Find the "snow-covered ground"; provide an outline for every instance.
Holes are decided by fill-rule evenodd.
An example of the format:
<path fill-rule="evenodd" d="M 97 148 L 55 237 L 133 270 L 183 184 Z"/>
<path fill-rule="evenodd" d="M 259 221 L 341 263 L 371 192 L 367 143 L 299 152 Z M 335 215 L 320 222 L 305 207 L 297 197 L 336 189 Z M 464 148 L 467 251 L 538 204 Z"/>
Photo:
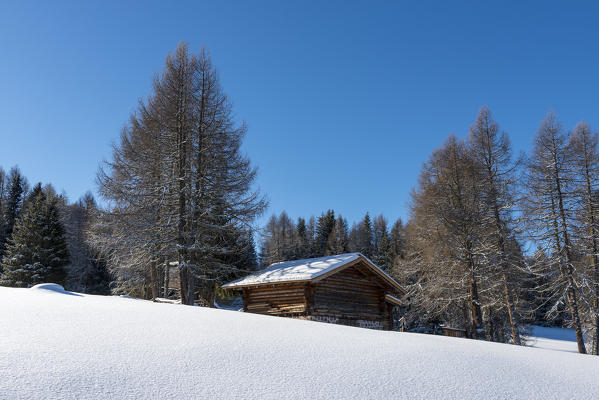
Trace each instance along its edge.
<path fill-rule="evenodd" d="M 533 347 L 578 353 L 578 349 L 576 341 L 576 337 L 573 329 L 549 327 L 533 326 L 530 337 L 527 337 L 527 345 Z"/>
<path fill-rule="evenodd" d="M 430 335 L 378 331 L 214 309 L 155 303 L 127 298 L 80 295 L 66 292 L 52 286 L 33 289 L 0 288 L 0 397 L 9 399 L 24 398 L 62 399 L 102 398 L 281 399 L 596 399 L 599 392 L 599 358 L 539 348 L 530 348 Z"/>

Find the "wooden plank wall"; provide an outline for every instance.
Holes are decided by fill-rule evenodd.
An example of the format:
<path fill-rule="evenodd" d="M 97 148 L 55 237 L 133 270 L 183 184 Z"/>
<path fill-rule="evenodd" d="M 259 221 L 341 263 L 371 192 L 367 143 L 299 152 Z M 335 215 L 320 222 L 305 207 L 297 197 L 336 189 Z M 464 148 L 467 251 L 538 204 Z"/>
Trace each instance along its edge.
<path fill-rule="evenodd" d="M 391 329 L 391 323 L 390 308 L 384 299 L 385 289 L 377 283 L 378 280 L 374 274 L 368 270 L 357 265 L 334 274 L 316 283 L 312 287 L 313 302 L 310 313 L 311 319 L 338 323 L 346 325 L 361 326 L 379 329 Z"/>
<path fill-rule="evenodd" d="M 244 299 L 245 311 L 255 313 L 284 316 L 290 316 L 305 313 L 306 309 L 306 302 L 305 291 L 306 283 L 291 283 L 261 286 L 244 289 Z"/>
<path fill-rule="evenodd" d="M 356 264 L 316 282 L 277 283 L 243 288 L 244 311 L 248 312 L 278 316 L 295 317 L 325 322 L 387 330 L 392 329 L 392 322 L 391 315 L 392 307 L 385 299 L 385 295 L 391 288 L 369 269 L 361 264 Z"/>

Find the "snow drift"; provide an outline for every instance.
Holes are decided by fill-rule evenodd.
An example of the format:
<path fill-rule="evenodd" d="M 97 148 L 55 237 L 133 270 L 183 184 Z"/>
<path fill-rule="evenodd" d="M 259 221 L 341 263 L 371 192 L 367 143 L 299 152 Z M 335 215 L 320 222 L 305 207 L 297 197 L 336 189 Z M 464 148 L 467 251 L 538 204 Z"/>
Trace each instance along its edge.
<path fill-rule="evenodd" d="M 566 398 L 593 399 L 599 392 L 599 358 L 558 351 L 514 346 L 462 339 L 406 333 L 386 332 L 213 309 L 156 303 L 125 298 L 82 295 L 74 296 L 59 290 L 0 288 L 0 398 L 104 398 L 307 399 L 448 399 L 475 398 L 562 399 Z"/>

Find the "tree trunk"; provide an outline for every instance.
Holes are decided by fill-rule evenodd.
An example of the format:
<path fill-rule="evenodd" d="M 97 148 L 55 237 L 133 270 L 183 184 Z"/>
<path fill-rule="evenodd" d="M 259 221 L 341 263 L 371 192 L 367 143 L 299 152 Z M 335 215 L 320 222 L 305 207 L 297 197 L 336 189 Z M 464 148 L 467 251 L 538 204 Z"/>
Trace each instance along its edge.
<path fill-rule="evenodd" d="M 509 322 L 510 324 L 513 343 L 517 345 L 521 345 L 520 335 L 517 327 L 515 321 L 513 309 L 513 301 L 511 296 L 511 292 L 508 285 L 506 272 L 504 271 L 502 275 L 504 289 L 504 293 L 506 305 L 508 313 Z"/>
<path fill-rule="evenodd" d="M 568 286 L 566 296 L 576 336 L 579 353 L 586 354 L 586 350 L 581 327 L 574 280 L 573 275 L 572 258 L 571 253 L 570 242 L 567 227 L 568 227 L 563 202 L 563 197 L 559 172 L 558 169 L 558 162 L 557 157 L 554 156 L 554 165 L 555 179 L 557 195 L 559 215 L 562 227 L 562 233 L 564 245 L 563 249 L 565 257 L 565 269 Z"/>
<path fill-rule="evenodd" d="M 502 225 L 497 202 L 494 202 L 494 212 L 496 227 L 498 235 L 498 243 L 500 254 L 500 260 L 504 290 L 504 294 L 506 306 L 508 313 L 508 317 L 511 330 L 513 344 L 521 345 L 521 342 L 515 316 L 512 295 L 508 282 L 507 274 L 505 242 L 502 231 Z"/>
<path fill-rule="evenodd" d="M 493 320 L 492 311 L 490 307 L 485 307 L 484 311 L 482 312 L 483 314 L 483 322 L 486 327 L 485 330 L 486 340 L 492 342 L 490 341 L 494 341 L 494 332 L 495 328 L 494 327 Z"/>
<path fill-rule="evenodd" d="M 596 266 L 595 269 L 594 280 L 595 278 L 595 323 L 594 330 L 595 328 L 593 343 L 593 355 L 599 355 L 599 266 Z"/>
<path fill-rule="evenodd" d="M 195 276 L 191 267 L 188 267 L 187 270 L 187 303 L 185 304 L 193 306 L 195 303 Z"/>
<path fill-rule="evenodd" d="M 593 206 L 593 198 L 592 187 L 590 177 L 590 170 L 588 153 L 585 150 L 585 167 L 586 193 L 589 217 L 589 233 L 592 239 L 592 243 L 593 257 L 592 255 L 594 275 L 593 276 L 595 290 L 594 297 L 594 326 L 592 352 L 593 355 L 599 355 L 599 262 L 597 236 L 595 212 L 595 208 Z"/>
<path fill-rule="evenodd" d="M 188 267 L 184 266 L 179 268 L 180 286 L 180 292 L 181 304 L 189 305 L 188 287 L 188 275 L 187 271 Z"/>
<path fill-rule="evenodd" d="M 505 240 L 504 238 L 502 226 L 502 220 L 499 211 L 499 207 L 497 197 L 497 192 L 495 187 L 496 183 L 490 163 L 487 167 L 487 172 L 490 183 L 490 187 L 493 201 L 493 208 L 495 223 L 495 229 L 497 230 L 498 240 L 498 245 L 503 284 L 504 288 L 504 294 L 513 343 L 517 345 L 521 344 L 520 336 L 517 326 L 514 310 L 512 295 L 508 282 L 507 276 Z M 486 151 L 490 156 L 492 152 L 489 146 Z M 490 140 L 488 140 L 486 144 L 490 145 Z"/>
<path fill-rule="evenodd" d="M 177 165 L 178 195 L 178 222 L 177 241 L 179 257 L 180 276 L 181 280 L 180 284 L 181 298 L 181 303 L 189 305 L 190 298 L 193 298 L 193 294 L 189 293 L 189 267 L 187 264 L 187 246 L 185 234 L 186 226 L 186 176 L 185 172 L 187 157 L 187 138 L 184 132 L 183 121 L 184 105 L 185 103 L 182 96 L 180 108 L 179 108 L 178 142 L 178 161 Z"/>
<path fill-rule="evenodd" d="M 164 275 L 164 281 L 163 296 L 164 298 L 168 298 L 169 294 L 169 281 L 170 277 L 169 276 L 170 272 L 169 270 L 170 266 L 168 261 L 165 262 Z"/>
<path fill-rule="evenodd" d="M 470 326 L 469 322 L 468 313 L 469 309 L 468 305 L 466 301 L 464 301 L 461 308 L 462 312 L 463 326 L 466 332 L 465 334 L 467 338 L 471 338 L 473 337 Z"/>
<path fill-rule="evenodd" d="M 150 266 L 151 289 L 152 295 L 152 300 L 155 300 L 158 296 L 159 298 L 158 291 L 158 280 L 156 268 L 155 264 L 152 262 Z"/>
<path fill-rule="evenodd" d="M 477 339 L 481 338 L 482 329 L 481 318 L 481 313 L 480 302 L 478 292 L 477 284 L 474 271 L 474 262 L 471 255 L 469 253 L 468 258 L 470 274 L 470 305 L 471 319 L 473 331 L 473 338 Z"/>

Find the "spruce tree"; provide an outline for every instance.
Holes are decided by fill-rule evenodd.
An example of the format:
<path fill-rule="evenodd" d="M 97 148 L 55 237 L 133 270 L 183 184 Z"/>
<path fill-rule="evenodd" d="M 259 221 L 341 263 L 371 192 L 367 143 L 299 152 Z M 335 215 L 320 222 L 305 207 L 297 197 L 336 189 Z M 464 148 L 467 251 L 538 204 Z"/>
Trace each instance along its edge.
<path fill-rule="evenodd" d="M 335 224 L 335 214 L 333 210 L 329 210 L 325 213 L 321 214 L 318 220 L 316 228 L 315 247 L 316 253 L 316 257 L 321 257 L 331 253 L 326 250 L 328 249 L 329 239 L 334 230 Z"/>
<path fill-rule="evenodd" d="M 348 223 L 342 215 L 339 215 L 336 220 L 333 232 L 330 236 L 327 246 L 327 255 L 334 255 L 346 253 L 348 252 L 349 244 L 349 240 Z"/>
<path fill-rule="evenodd" d="M 17 167 L 11 169 L 8 180 L 9 180 L 7 189 L 8 193 L 4 208 L 2 211 L 2 226 L 0 226 L 0 260 L 5 252 L 6 243 L 12 234 L 16 222 L 20 214 L 23 201 L 23 197 L 25 190 L 26 183 L 24 178 Z"/>
<path fill-rule="evenodd" d="M 400 217 L 394 224 L 390 232 L 389 238 L 390 244 L 390 254 L 392 258 L 392 264 L 397 264 L 397 258 L 403 259 L 405 255 L 405 231 L 403 223 Z"/>
<path fill-rule="evenodd" d="M 375 251 L 373 240 L 374 240 L 372 223 L 368 211 L 364 218 L 358 227 L 357 235 L 357 239 L 358 251 L 364 255 L 369 258 L 373 258 Z"/>
<path fill-rule="evenodd" d="M 373 219 L 374 248 L 375 252 L 373 262 L 385 270 L 388 270 L 392 264 L 393 258 L 391 254 L 391 247 L 389 235 L 387 228 L 387 222 L 384 216 L 381 214 Z"/>
<path fill-rule="evenodd" d="M 68 264 L 69 259 L 64 229 L 60 221 L 55 197 L 48 199 L 39 184 L 34 190 L 35 195 L 22 216 L 15 225 L 13 233 L 10 239 L 2 262 L 3 274 L 0 283 L 5 286 L 28 287 L 44 282 L 63 283 L 65 276 L 64 267 Z"/>
<path fill-rule="evenodd" d="M 295 258 L 300 259 L 309 258 L 310 254 L 308 235 L 305 218 L 299 217 L 296 226 L 296 245 Z"/>

